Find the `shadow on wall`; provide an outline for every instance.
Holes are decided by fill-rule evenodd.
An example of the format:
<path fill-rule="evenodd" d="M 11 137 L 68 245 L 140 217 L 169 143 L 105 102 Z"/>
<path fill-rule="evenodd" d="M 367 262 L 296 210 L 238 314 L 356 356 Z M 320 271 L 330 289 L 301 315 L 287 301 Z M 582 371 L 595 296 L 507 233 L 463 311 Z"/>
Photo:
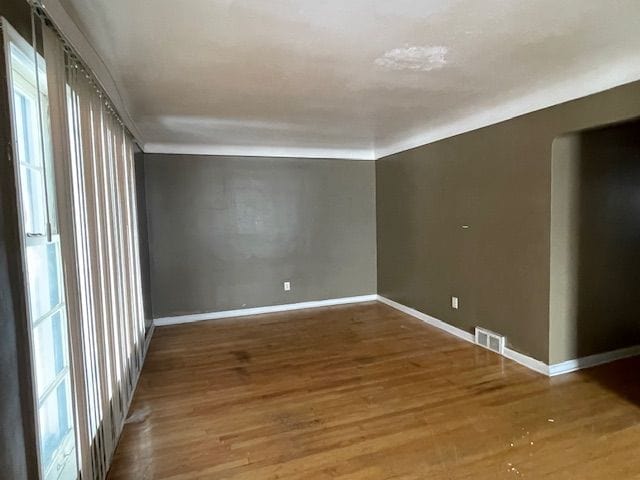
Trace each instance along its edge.
<path fill-rule="evenodd" d="M 550 362 L 554 363 L 640 345 L 640 247 L 640 119 L 629 122 L 568 134 L 556 139 L 553 144 L 552 191 L 550 338 Z M 640 384 L 640 380 L 623 377 L 623 372 L 613 373 L 613 369 L 602 367 L 588 371 L 598 382 L 621 393 L 636 392 L 630 397 L 640 404 L 640 392 L 632 386 Z M 622 367 L 634 367 L 636 372 L 640 361 L 630 360 L 616 364 Z"/>
<path fill-rule="evenodd" d="M 145 180 L 144 155 L 141 151 L 137 151 L 134 156 L 134 161 L 136 189 L 137 212 L 141 276 L 144 306 L 145 328 L 147 331 L 151 328 L 153 321 L 151 298 L 150 262 L 149 253 L 148 223 L 147 214 Z"/>

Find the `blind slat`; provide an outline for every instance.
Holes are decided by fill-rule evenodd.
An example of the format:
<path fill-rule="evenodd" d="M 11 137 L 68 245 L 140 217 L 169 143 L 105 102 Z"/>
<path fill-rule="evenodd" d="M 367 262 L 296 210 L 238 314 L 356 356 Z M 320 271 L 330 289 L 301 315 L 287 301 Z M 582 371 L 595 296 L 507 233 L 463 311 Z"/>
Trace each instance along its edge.
<path fill-rule="evenodd" d="M 82 479 L 104 480 L 114 452 L 142 365 L 145 332 L 139 259 L 134 170 L 133 165 L 134 141 L 82 65 L 47 22 L 42 22 L 49 93 L 54 100 L 50 105 L 54 137 L 54 161 L 58 190 L 65 193 L 59 197 L 59 211 L 63 213 L 60 223 L 64 248 L 63 261 L 69 274 L 69 328 L 74 350 L 72 365 L 75 387 L 78 456 Z"/>

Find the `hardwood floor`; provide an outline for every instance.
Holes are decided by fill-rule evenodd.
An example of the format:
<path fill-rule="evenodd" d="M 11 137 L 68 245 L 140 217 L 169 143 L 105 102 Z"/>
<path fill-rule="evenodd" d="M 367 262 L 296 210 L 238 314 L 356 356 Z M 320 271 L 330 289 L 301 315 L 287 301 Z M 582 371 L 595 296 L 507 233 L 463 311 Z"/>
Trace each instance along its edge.
<path fill-rule="evenodd" d="M 370 303 L 158 328 L 154 336 L 131 411 L 132 421 L 126 425 L 109 475 L 110 480 L 170 479 L 175 480 L 208 479 L 252 480 L 275 479 L 426 479 L 431 480 L 488 479 L 640 479 L 640 360 L 632 359 L 590 370 L 549 379 L 494 354 L 445 334 L 383 304 Z"/>

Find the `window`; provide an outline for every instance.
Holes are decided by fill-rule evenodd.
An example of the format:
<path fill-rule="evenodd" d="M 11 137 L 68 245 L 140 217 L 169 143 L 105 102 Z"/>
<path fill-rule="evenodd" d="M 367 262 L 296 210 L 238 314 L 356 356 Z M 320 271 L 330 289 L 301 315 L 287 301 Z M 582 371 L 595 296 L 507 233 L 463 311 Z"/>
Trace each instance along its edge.
<path fill-rule="evenodd" d="M 131 401 L 146 349 L 138 247 L 133 160 L 133 139 L 86 67 L 69 46 L 64 44 L 51 22 L 42 18 L 44 11 L 33 12 L 33 35 L 41 38 L 45 61 L 2 19 L 5 52 L 9 65 L 14 154 L 22 236 L 22 250 L 29 321 L 41 479 L 48 480 L 101 479 L 105 477 Z M 61 189 L 57 203 L 54 175 Z"/>
<path fill-rule="evenodd" d="M 67 316 L 64 294 L 60 240 L 57 228 L 50 140 L 45 63 L 40 57 L 37 69 L 33 49 L 9 28 L 8 54 L 11 70 L 10 83 L 13 102 L 12 109 L 18 190 L 26 276 L 31 345 L 41 476 L 45 480 L 74 480 L 77 476 L 74 423 Z"/>

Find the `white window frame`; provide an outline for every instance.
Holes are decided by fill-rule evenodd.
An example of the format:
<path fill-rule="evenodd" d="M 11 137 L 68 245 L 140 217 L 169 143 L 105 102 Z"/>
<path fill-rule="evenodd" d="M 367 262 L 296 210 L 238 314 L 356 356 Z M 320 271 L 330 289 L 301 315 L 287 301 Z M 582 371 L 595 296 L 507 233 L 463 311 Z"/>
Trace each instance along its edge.
<path fill-rule="evenodd" d="M 18 200 L 19 231 L 22 245 L 21 259 L 23 274 L 26 283 L 24 287 L 28 322 L 28 335 L 31 360 L 31 372 L 37 452 L 38 471 L 41 479 L 57 478 L 67 464 L 66 459 L 72 454 L 77 454 L 75 427 L 76 423 L 74 381 L 71 371 L 71 346 L 69 342 L 68 313 L 66 309 L 62 254 L 58 229 L 50 226 L 56 226 L 55 209 L 47 205 L 55 205 L 55 184 L 52 173 L 48 175 L 45 171 L 47 163 L 52 169 L 52 160 L 50 152 L 43 152 L 40 140 L 39 121 L 31 119 L 31 127 L 36 129 L 37 140 L 33 143 L 37 146 L 36 155 L 43 159 L 44 165 L 33 165 L 23 160 L 19 145 L 15 145 L 19 136 L 16 120 L 18 116 L 14 104 L 14 90 L 36 102 L 40 101 L 44 115 L 48 115 L 47 102 L 47 80 L 44 59 L 37 53 L 39 86 L 33 77 L 35 62 L 29 61 L 34 49 L 5 19 L 0 17 L 4 40 L 4 51 L 6 60 L 10 115 L 12 120 L 12 153 Z M 59 302 L 48 311 L 35 318 L 31 306 L 30 289 L 28 283 L 27 248 L 50 243 L 57 244 L 60 257 L 58 267 Z M 64 312 L 66 340 L 63 345 L 67 363 L 40 395 L 38 391 L 35 352 L 34 330 L 42 323 L 60 312 Z M 67 379 L 68 396 L 67 400 L 68 418 L 71 426 L 53 454 L 49 465 L 44 465 L 41 457 L 40 424 L 40 408 L 51 395 L 55 395 L 58 387 Z M 38 172 L 42 177 L 42 186 L 48 193 L 49 201 L 45 200 L 45 209 L 49 219 L 44 232 L 26 232 L 23 212 L 22 167 Z M 13 48 L 26 58 L 18 60 L 12 53 Z M 78 458 L 74 463 L 77 477 Z M 50 137 L 44 140 L 50 143 Z"/>

